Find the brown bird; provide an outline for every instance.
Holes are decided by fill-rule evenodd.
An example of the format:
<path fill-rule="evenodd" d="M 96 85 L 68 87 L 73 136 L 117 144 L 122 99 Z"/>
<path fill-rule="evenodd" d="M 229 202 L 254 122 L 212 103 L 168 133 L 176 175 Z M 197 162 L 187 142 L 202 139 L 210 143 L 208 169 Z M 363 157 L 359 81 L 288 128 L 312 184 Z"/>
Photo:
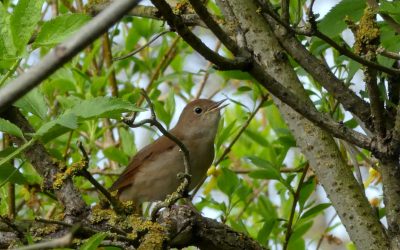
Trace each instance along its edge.
<path fill-rule="evenodd" d="M 131 200 L 137 203 L 141 203 L 145 201 L 151 201 L 162 200 L 169 194 L 174 193 L 181 182 L 177 177 L 177 173 L 184 173 L 184 166 L 183 155 L 178 145 L 174 142 L 165 136 L 162 136 L 145 147 L 135 155 L 119 178 L 115 182 L 110 189 L 111 191 L 118 190 L 119 199 L 123 201 Z M 212 163 L 214 156 L 214 141 L 217 131 L 220 118 L 220 110 L 227 105 L 221 105 L 225 100 L 217 102 L 205 99 L 198 99 L 187 104 L 180 116 L 177 125 L 169 132 L 183 142 L 190 152 L 191 176 L 192 174 L 191 184 L 189 188 L 191 190 L 198 184 Z"/>

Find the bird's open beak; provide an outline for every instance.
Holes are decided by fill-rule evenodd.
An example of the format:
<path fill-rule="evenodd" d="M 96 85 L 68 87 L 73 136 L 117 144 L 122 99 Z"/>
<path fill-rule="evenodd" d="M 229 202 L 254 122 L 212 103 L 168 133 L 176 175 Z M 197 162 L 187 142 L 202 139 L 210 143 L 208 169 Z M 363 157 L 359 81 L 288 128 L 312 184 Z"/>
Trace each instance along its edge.
<path fill-rule="evenodd" d="M 222 105 L 220 105 L 228 99 L 224 99 L 222 100 L 217 102 L 208 109 L 207 112 L 211 112 L 218 111 L 223 108 L 227 106 L 230 103 Z"/>

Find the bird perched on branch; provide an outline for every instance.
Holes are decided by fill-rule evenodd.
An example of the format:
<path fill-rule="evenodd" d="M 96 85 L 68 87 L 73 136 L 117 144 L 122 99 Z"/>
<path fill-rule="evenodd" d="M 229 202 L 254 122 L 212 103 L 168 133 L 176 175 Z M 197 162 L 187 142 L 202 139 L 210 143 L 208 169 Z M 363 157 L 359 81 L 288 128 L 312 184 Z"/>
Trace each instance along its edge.
<path fill-rule="evenodd" d="M 184 157 L 179 146 L 173 141 L 164 135 L 152 143 L 141 150 L 134 156 L 124 171 L 115 182 L 110 189 L 111 191 L 118 190 L 119 199 L 123 201 L 131 200 L 137 203 L 141 203 L 145 201 L 151 201 L 162 200 L 169 194 L 174 193 L 181 182 L 176 175 L 185 172 Z M 190 154 L 191 178 L 190 190 L 194 188 L 200 181 L 212 163 L 214 156 L 214 141 L 217 131 L 220 118 L 220 110 L 227 105 L 221 105 L 225 100 L 217 102 L 206 99 L 198 99 L 187 104 L 180 116 L 177 124 L 169 133 L 173 135 L 181 141 L 188 149 Z"/>

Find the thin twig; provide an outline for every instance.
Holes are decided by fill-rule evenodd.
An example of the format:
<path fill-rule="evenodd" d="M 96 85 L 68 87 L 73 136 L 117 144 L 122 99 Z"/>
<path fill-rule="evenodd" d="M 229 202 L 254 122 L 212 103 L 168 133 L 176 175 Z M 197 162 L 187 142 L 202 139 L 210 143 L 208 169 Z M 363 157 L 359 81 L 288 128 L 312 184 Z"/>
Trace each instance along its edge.
<path fill-rule="evenodd" d="M 25 241 L 26 239 L 24 232 L 8 218 L 0 215 L 0 220 L 4 223 L 10 228 L 18 234 L 16 235 L 20 238 L 18 239 Z"/>
<path fill-rule="evenodd" d="M 17 60 L 7 72 L 1 79 L 0 82 L 0 86 L 2 86 L 10 76 L 12 76 L 20 64 L 20 63 L 22 60 L 22 58 L 21 58 Z"/>
<path fill-rule="evenodd" d="M 281 16 L 281 20 L 289 25 L 290 23 L 290 14 L 289 12 L 290 0 L 281 0 L 281 9 L 282 13 Z"/>
<path fill-rule="evenodd" d="M 172 31 L 168 30 L 165 30 L 155 35 L 155 36 L 142 46 L 127 54 L 122 56 L 116 57 L 113 58 L 113 61 L 116 61 L 125 59 L 130 57 L 136 54 L 141 51 L 147 47 L 155 41 L 160 37 Z"/>
<path fill-rule="evenodd" d="M 283 250 L 286 250 L 288 246 L 289 241 L 292 234 L 292 226 L 295 213 L 298 200 L 299 200 L 300 196 L 301 189 L 304 183 L 305 178 L 308 170 L 309 168 L 309 164 L 308 164 L 304 167 L 303 172 L 301 178 L 300 178 L 298 186 L 295 193 L 293 197 L 293 204 L 292 204 L 290 216 L 287 224 L 287 228 L 285 237 L 285 241 L 283 246 Z"/>
<path fill-rule="evenodd" d="M 389 51 L 388 51 L 384 48 L 383 47 L 379 47 L 376 51 L 376 53 L 377 53 L 381 55 L 392 59 L 399 60 L 400 60 L 400 54 L 398 53 L 393 52 Z"/>
<path fill-rule="evenodd" d="M 103 55 L 104 59 L 103 61 L 108 69 L 110 70 L 109 77 L 108 77 L 111 89 L 111 93 L 113 97 L 118 97 L 119 93 L 117 80 L 116 77 L 115 70 L 113 66 L 112 49 L 111 43 L 108 32 L 106 32 L 103 36 L 103 45 L 102 43 L 103 51 Z"/>
<path fill-rule="evenodd" d="M 302 29 L 295 29 L 286 23 L 285 23 L 271 10 L 268 7 L 267 1 L 258 0 L 261 4 L 263 12 L 267 15 L 271 17 L 277 22 L 283 26 L 289 31 L 295 34 L 309 36 L 315 36 L 319 38 L 324 41 L 335 49 L 340 53 L 359 63 L 368 67 L 371 67 L 388 74 L 393 75 L 400 75 L 400 70 L 389 68 L 378 63 L 368 60 L 361 56 L 356 55 L 356 54 L 349 50 L 346 46 L 337 44 L 335 41 L 320 31 L 316 28 L 317 26 L 315 22 L 315 18 L 313 13 L 310 9 L 311 16 L 309 16 L 310 25 L 308 26 L 306 30 Z"/>
<path fill-rule="evenodd" d="M 303 167 L 294 168 L 286 167 L 285 168 L 281 168 L 278 170 L 282 173 L 298 173 L 303 172 Z M 237 174 L 244 174 L 242 175 L 250 174 L 250 173 L 255 170 L 249 169 L 233 169 L 232 171 L 236 173 Z"/>
<path fill-rule="evenodd" d="M 97 181 L 90 173 L 88 170 L 89 162 L 90 159 L 87 153 L 82 144 L 79 140 L 78 145 L 78 146 L 84 158 L 83 162 L 84 164 L 83 168 L 81 170 L 78 174 L 86 178 L 92 185 L 96 187 L 96 189 L 102 193 L 107 199 L 117 212 L 124 212 L 122 208 L 123 207 L 118 199 L 117 199 L 110 194 L 107 189 L 106 189 L 99 183 Z"/>
<path fill-rule="evenodd" d="M 164 71 L 170 63 L 176 54 L 176 48 L 180 40 L 180 36 L 177 36 L 172 42 L 169 48 L 165 54 L 162 58 L 162 59 L 157 65 L 155 69 L 145 90 L 146 93 L 150 92 L 150 91 L 153 86 L 153 85 L 159 77 Z M 134 112 L 129 116 L 131 121 L 134 122 L 138 113 L 139 112 Z M 136 106 L 140 107 L 145 99 L 142 95 L 136 104 Z"/>

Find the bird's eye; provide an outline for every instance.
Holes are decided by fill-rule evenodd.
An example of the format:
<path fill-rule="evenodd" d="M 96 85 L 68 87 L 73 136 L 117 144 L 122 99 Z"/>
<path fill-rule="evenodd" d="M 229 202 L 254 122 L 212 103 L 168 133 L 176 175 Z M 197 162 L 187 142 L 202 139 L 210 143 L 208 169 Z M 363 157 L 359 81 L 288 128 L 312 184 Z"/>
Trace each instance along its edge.
<path fill-rule="evenodd" d="M 194 109 L 194 112 L 197 114 L 201 114 L 203 110 L 201 109 L 203 108 L 197 107 Z"/>

